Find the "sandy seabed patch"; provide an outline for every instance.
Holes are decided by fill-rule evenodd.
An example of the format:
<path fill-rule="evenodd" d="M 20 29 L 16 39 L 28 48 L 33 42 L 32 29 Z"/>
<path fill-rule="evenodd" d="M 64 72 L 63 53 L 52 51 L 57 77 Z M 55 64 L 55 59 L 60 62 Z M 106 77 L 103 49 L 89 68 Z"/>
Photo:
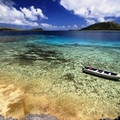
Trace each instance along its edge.
<path fill-rule="evenodd" d="M 2 115 L 6 118 L 11 117 L 11 116 L 16 118 L 16 117 L 20 119 L 22 118 L 25 113 L 24 112 L 24 93 L 21 89 L 20 91 L 20 88 L 15 87 L 13 84 L 9 85 L 2 85 L 4 84 L 0 85 L 0 114 Z"/>
<path fill-rule="evenodd" d="M 11 116 L 17 118 L 21 120 L 24 118 L 27 113 L 36 114 L 36 113 L 41 114 L 43 113 L 55 116 L 61 120 L 99 120 L 100 118 L 104 118 L 108 117 L 110 118 L 114 118 L 119 115 L 119 104 L 115 103 L 117 102 L 115 98 L 111 99 L 104 96 L 98 96 L 92 93 L 88 93 L 88 94 L 84 93 L 78 94 L 74 92 L 67 92 L 66 89 L 68 88 L 63 88 L 54 87 L 54 85 L 47 80 L 41 81 L 38 82 L 38 79 L 33 82 L 28 81 L 23 83 L 21 81 L 19 82 L 15 82 L 16 79 L 20 79 L 21 78 L 10 76 L 2 76 L 2 80 L 4 77 L 4 81 L 0 80 L 1 85 L 0 86 L 0 114 L 5 115 L 3 116 L 9 117 Z M 52 92 L 50 90 L 51 88 Z"/>

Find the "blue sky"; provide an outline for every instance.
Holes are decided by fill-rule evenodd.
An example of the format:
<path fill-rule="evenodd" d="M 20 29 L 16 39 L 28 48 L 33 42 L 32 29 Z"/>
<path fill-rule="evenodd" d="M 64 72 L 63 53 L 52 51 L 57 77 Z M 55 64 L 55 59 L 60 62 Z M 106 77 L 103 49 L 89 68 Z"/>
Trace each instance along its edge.
<path fill-rule="evenodd" d="M 39 27 L 44 29 L 45 30 L 60 30 L 77 29 L 81 29 L 81 28 L 98 22 L 113 21 L 119 24 L 120 24 L 120 0 L 71 0 L 0 0 L 0 26 L 8 27 L 12 27 L 24 29 L 38 28 Z"/>

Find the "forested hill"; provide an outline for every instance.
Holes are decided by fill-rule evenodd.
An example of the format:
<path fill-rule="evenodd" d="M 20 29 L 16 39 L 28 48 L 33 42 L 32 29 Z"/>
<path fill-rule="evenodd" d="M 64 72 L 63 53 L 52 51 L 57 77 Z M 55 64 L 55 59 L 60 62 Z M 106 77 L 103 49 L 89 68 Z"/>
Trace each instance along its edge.
<path fill-rule="evenodd" d="M 0 32 L 7 31 L 43 31 L 43 29 L 41 28 L 36 28 L 28 30 L 25 30 L 14 28 L 1 27 L 0 28 Z"/>
<path fill-rule="evenodd" d="M 29 30 L 31 31 L 43 31 L 43 29 L 41 28 L 35 28 L 33 29 Z"/>
<path fill-rule="evenodd" d="M 13 28 L 0 27 L 0 31 L 19 31 L 19 29 Z"/>
<path fill-rule="evenodd" d="M 120 30 L 120 24 L 119 24 L 112 22 L 103 22 L 101 23 L 97 23 L 89 26 L 81 29 L 82 30 Z"/>

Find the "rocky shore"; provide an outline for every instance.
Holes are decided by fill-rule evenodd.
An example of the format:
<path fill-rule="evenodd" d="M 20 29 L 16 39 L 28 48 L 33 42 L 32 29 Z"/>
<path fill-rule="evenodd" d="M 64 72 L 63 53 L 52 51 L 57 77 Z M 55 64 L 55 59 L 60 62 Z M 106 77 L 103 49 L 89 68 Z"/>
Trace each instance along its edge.
<path fill-rule="evenodd" d="M 25 116 L 26 117 L 22 119 L 24 120 L 59 120 L 59 119 L 53 116 L 42 114 L 28 114 Z M 4 116 L 0 115 L 0 120 L 17 120 L 19 119 L 15 118 L 10 117 L 5 119 Z M 99 120 L 120 120 L 120 116 L 118 116 L 118 117 L 113 119 L 109 118 L 104 118 Z"/>
<path fill-rule="evenodd" d="M 27 114 L 23 120 L 58 120 L 56 117 L 43 114 Z M 0 120 L 19 120 L 16 118 L 11 118 L 13 117 L 5 118 L 3 117 L 5 116 L 0 115 Z"/>

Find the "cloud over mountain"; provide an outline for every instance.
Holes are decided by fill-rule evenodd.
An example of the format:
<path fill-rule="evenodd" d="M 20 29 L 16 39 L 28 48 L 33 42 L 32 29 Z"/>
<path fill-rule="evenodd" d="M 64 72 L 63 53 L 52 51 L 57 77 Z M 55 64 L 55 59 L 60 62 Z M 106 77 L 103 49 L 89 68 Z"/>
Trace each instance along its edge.
<path fill-rule="evenodd" d="M 120 0 L 93 0 L 86 1 L 84 0 L 60 0 L 60 4 L 66 9 L 70 11 L 71 11 L 75 12 L 73 13 L 79 16 L 84 18 L 88 24 L 96 22 L 100 22 L 109 21 L 114 19 L 118 17 L 120 17 Z"/>

